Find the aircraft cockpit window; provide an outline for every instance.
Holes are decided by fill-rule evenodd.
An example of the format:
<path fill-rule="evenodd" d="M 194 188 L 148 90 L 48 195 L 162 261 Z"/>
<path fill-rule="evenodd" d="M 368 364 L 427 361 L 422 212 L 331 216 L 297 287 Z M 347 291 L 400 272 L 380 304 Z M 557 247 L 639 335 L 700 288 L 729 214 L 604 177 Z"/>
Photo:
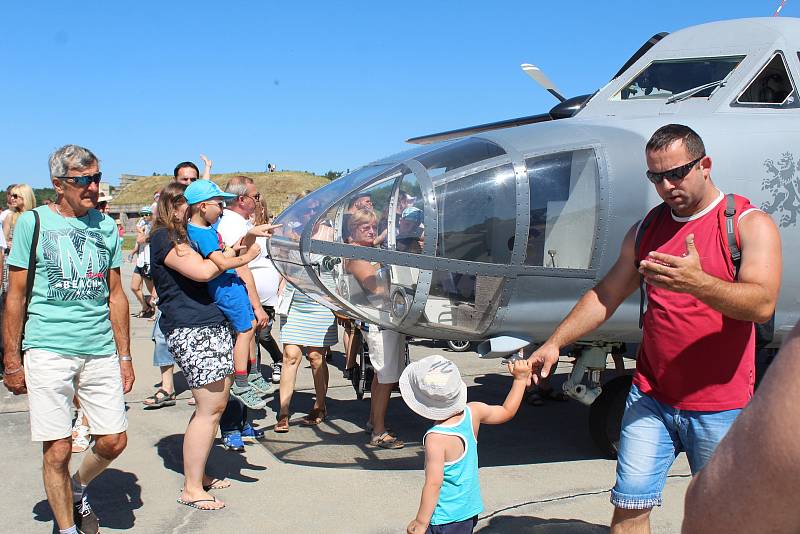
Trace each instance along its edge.
<path fill-rule="evenodd" d="M 470 138 L 446 146 L 416 158 L 418 162 L 425 166 L 430 177 L 434 178 L 451 170 L 498 156 L 505 155 L 505 151 L 499 146 L 491 142 L 477 138 Z"/>
<path fill-rule="evenodd" d="M 697 97 L 709 97 L 734 70 L 746 56 L 734 56 L 695 58 L 685 58 L 654 61 L 632 79 L 617 93 L 613 96 L 612 100 L 666 99 L 684 92 L 689 92 L 686 96 Z M 702 89 L 705 84 L 709 86 Z M 696 88 L 697 92 L 692 93 Z"/>
<path fill-rule="evenodd" d="M 797 101 L 797 94 L 783 56 L 779 51 L 770 60 L 759 72 L 755 78 L 739 96 L 736 101 L 737 105 L 758 106 L 766 105 L 786 107 L 795 105 Z"/>
<path fill-rule="evenodd" d="M 437 201 L 439 236 L 436 255 L 442 257 L 476 262 L 508 264 L 513 250 L 516 220 L 516 182 L 512 165 L 505 164 L 441 184 L 435 188 Z"/>
<path fill-rule="evenodd" d="M 454 272 L 434 271 L 429 295 L 425 305 L 423 322 L 435 327 L 449 330 L 462 335 L 479 337 L 490 325 L 495 315 L 503 288 L 503 278 Z"/>
<path fill-rule="evenodd" d="M 394 199 L 394 215 L 393 220 L 387 221 L 387 225 L 382 232 L 387 235 L 390 247 L 397 251 L 421 254 L 424 248 L 424 233 L 425 229 L 424 218 L 424 207 L 421 187 L 415 174 L 409 173 L 403 177 L 397 189 Z M 389 225 L 393 225 L 394 232 L 388 233 Z"/>
<path fill-rule="evenodd" d="M 525 265 L 555 268 L 589 269 L 594 242 L 598 204 L 598 169 L 594 149 L 585 149 L 527 159 L 526 163 L 530 186 L 530 226 Z"/>

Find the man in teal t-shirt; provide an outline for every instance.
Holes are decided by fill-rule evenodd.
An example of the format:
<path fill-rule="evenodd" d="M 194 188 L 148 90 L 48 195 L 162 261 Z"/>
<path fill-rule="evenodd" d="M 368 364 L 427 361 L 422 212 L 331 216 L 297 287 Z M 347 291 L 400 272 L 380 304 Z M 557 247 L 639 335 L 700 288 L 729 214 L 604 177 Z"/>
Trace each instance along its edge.
<path fill-rule="evenodd" d="M 51 181 L 58 195 L 56 203 L 25 212 L 17 221 L 13 246 L 9 259 L 9 283 L 3 329 L 5 374 L 3 383 L 15 394 L 28 393 L 32 440 L 43 442 L 45 488 L 60 534 L 98 533 L 99 523 L 86 498 L 85 487 L 125 449 L 127 424 L 124 396 L 132 387 L 134 376 L 129 347 L 128 301 L 120 281 L 121 244 L 114 220 L 95 210 L 101 176 L 98 159 L 90 150 L 74 145 L 65 145 L 50 156 Z M 70 479 L 69 464 L 71 452 L 72 405 L 75 396 L 79 401 L 95 440 L 94 447 L 85 456 L 77 472 Z M 27 310 L 28 272 L 32 245 L 35 241 L 35 274 Z M 35 231 L 37 214 L 40 228 Z"/>

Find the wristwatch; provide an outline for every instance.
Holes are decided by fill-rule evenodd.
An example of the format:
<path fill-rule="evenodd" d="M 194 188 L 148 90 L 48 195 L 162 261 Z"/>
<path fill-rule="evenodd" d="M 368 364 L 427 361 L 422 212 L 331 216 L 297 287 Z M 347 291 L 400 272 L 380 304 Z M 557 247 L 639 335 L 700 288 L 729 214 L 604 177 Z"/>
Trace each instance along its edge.
<path fill-rule="evenodd" d="M 129 355 L 120 355 L 119 357 L 119 361 L 132 361 L 132 357 Z"/>

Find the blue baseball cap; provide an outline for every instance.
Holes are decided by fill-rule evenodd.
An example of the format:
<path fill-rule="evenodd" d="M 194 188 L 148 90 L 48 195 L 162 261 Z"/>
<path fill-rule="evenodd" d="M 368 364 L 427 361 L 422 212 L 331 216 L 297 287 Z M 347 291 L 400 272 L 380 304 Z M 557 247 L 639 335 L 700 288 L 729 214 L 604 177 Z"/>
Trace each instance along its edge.
<path fill-rule="evenodd" d="M 237 197 L 236 195 L 223 192 L 213 181 L 204 179 L 198 179 L 191 183 L 186 189 L 184 193 L 184 197 L 189 205 L 193 205 L 216 197 L 229 199 Z"/>

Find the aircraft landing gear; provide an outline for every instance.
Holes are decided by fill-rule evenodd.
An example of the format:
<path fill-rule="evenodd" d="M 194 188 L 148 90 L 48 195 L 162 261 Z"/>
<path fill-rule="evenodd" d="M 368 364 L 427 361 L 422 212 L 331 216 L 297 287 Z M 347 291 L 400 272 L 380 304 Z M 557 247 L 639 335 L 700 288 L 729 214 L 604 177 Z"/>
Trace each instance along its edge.
<path fill-rule="evenodd" d="M 625 406 L 625 402 L 632 383 L 632 375 L 622 375 L 611 380 L 603 386 L 602 392 L 592 404 L 590 408 L 589 419 L 589 428 L 591 436 L 594 442 L 607 458 L 616 460 L 621 431 L 621 424 Z"/>

